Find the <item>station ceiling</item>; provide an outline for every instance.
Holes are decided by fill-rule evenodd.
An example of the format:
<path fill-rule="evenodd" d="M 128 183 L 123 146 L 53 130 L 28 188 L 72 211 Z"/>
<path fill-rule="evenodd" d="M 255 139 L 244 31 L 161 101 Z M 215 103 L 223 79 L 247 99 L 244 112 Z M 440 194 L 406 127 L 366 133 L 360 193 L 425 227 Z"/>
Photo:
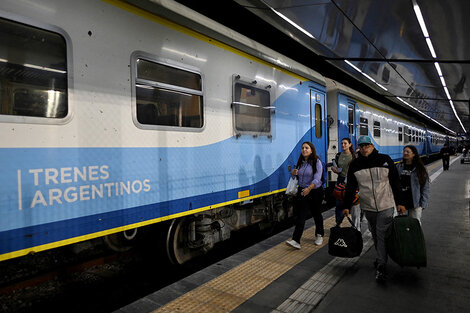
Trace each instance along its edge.
<path fill-rule="evenodd" d="M 470 132 L 470 88 L 466 78 L 470 76 L 470 43 L 466 38 L 465 31 L 470 28 L 470 20 L 466 18 L 470 10 L 470 0 L 439 1 L 433 0 L 294 0 L 287 1 L 273 0 L 247 0 L 201 1 L 182 0 L 177 1 L 222 24 L 233 29 L 318 71 L 328 77 L 335 79 L 372 97 L 396 107 L 407 110 L 419 118 L 444 127 L 458 134 Z"/>

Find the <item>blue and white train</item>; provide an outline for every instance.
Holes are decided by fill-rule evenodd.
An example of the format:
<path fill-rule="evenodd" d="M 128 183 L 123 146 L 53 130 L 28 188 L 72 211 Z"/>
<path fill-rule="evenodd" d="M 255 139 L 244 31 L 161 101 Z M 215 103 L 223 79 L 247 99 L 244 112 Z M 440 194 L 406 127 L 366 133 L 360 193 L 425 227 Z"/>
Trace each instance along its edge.
<path fill-rule="evenodd" d="M 405 119 L 378 102 L 371 101 L 348 89 L 329 90 L 327 111 L 327 89 L 330 82 L 318 73 L 208 19 L 175 2 L 167 1 L 139 2 L 143 8 L 121 0 L 83 1 L 38 0 L 33 3 L 20 1 L 1 1 L 0 6 L 0 199 L 0 261 L 100 237 L 113 249 L 125 249 L 131 245 L 140 227 L 167 221 L 166 252 L 171 261 L 181 264 L 213 247 L 215 243 L 228 239 L 233 231 L 249 225 L 279 221 L 289 216 L 289 208 L 282 205 L 290 167 L 296 164 L 302 142 L 312 140 L 324 165 L 337 152 L 338 139 L 363 133 L 372 134 L 378 148 L 398 159 L 397 149 L 408 141 L 415 143 L 431 154 L 440 144 L 426 146 L 430 132 L 424 126 Z M 337 123 L 327 126 L 327 114 Z"/>
<path fill-rule="evenodd" d="M 431 129 L 423 123 L 418 121 L 403 113 L 381 103 L 326 77 L 327 86 L 328 114 L 330 119 L 329 126 L 329 139 L 332 144 L 329 145 L 328 156 L 330 160 L 336 155 L 339 144 L 342 138 L 349 138 L 355 143 L 358 137 L 363 135 L 370 136 L 376 148 L 382 153 L 389 154 L 394 161 L 401 161 L 403 147 L 407 145 L 415 145 L 421 157 L 428 158 L 438 155 L 444 143 L 455 145 L 457 137 L 447 136 L 441 131 Z"/>

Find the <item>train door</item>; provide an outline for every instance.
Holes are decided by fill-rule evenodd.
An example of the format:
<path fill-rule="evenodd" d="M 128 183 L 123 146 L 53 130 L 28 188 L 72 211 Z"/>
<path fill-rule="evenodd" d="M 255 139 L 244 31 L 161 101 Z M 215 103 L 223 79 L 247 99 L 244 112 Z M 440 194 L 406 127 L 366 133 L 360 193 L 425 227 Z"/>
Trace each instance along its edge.
<path fill-rule="evenodd" d="M 344 122 L 338 122 L 338 141 L 339 153 L 341 150 L 341 139 L 346 138 L 350 138 L 352 143 L 355 148 L 356 146 L 356 129 L 355 125 L 356 117 L 356 105 L 354 101 L 348 100 L 347 105 L 345 106 L 341 104 L 338 108 L 338 120 Z"/>
<path fill-rule="evenodd" d="M 354 102 L 350 102 L 347 109 L 348 111 L 348 136 L 353 144 L 354 147 L 357 148 L 356 141 L 356 129 L 355 125 L 356 115 L 356 109 L 355 104 Z"/>
<path fill-rule="evenodd" d="M 315 145 L 316 151 L 324 165 L 327 163 L 327 137 L 326 130 L 327 132 L 326 123 L 326 98 L 324 93 L 322 93 L 315 89 L 310 89 L 310 109 L 311 117 L 310 121 L 311 127 L 311 142 Z M 324 171 L 324 175 L 327 175 L 326 168 L 325 166 Z M 324 176 L 325 178 L 328 176 Z"/>

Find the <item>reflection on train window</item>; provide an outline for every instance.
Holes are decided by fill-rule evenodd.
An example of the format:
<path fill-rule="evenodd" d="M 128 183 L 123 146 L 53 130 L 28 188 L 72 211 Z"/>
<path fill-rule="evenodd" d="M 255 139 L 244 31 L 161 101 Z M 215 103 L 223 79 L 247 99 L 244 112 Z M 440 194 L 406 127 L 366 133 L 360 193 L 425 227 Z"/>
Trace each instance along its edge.
<path fill-rule="evenodd" d="M 5 115 L 50 118 L 63 118 L 68 114 L 67 91 L 67 62 L 66 41 L 60 34 L 0 18 L 0 36 L 1 40 L 0 57 L 0 114 Z"/>
<path fill-rule="evenodd" d="M 411 140 L 411 131 L 406 125 L 404 128 L 405 137 L 404 135 L 405 142 L 404 140 L 405 144 L 410 142 Z"/>
<path fill-rule="evenodd" d="M 403 129 L 402 127 L 398 127 L 398 138 L 399 142 L 402 142 L 403 140 Z"/>
<path fill-rule="evenodd" d="M 354 106 L 352 105 L 348 105 L 348 126 L 349 134 L 354 134 Z"/>
<path fill-rule="evenodd" d="M 234 86 L 234 96 L 232 106 L 233 106 L 234 122 L 235 130 L 237 134 L 247 133 L 254 135 L 271 135 L 271 120 L 272 108 L 270 105 L 270 95 L 269 91 L 251 86 L 237 81 Z"/>
<path fill-rule="evenodd" d="M 322 136 L 322 116 L 321 105 L 319 104 L 315 104 L 315 130 L 316 138 L 321 138 Z"/>
<path fill-rule="evenodd" d="M 360 117 L 360 133 L 361 137 L 363 135 L 368 136 L 368 119 L 363 117 Z"/>
<path fill-rule="evenodd" d="M 375 121 L 373 123 L 373 136 L 375 137 L 379 137 L 381 136 L 380 123 L 381 122 Z"/>
<path fill-rule="evenodd" d="M 200 74 L 185 70 L 142 59 L 137 59 L 136 97 L 137 113 L 137 120 L 141 124 L 180 127 L 199 128 L 203 128 L 203 104 L 202 79 Z"/>

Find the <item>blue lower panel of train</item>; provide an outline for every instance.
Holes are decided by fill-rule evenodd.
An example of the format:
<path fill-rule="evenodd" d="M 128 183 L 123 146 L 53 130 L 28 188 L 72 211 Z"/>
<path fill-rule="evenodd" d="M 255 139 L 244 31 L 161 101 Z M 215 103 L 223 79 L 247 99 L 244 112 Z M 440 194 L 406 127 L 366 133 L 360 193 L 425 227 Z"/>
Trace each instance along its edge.
<path fill-rule="evenodd" d="M 271 144 L 264 147 L 243 144 L 243 139 L 230 138 L 224 142 L 200 148 L 102 148 L 0 149 L 0 159 L 9 161 L 9 166 L 1 171 L 0 214 L 0 255 L 11 252 L 118 228 L 127 225 L 136 224 L 177 214 L 192 213 L 244 198 L 279 191 L 285 187 L 289 178 L 288 165 L 295 166 L 301 143 L 310 137 L 309 130 L 290 151 L 275 151 Z M 230 156 L 224 151 L 230 151 Z"/>

